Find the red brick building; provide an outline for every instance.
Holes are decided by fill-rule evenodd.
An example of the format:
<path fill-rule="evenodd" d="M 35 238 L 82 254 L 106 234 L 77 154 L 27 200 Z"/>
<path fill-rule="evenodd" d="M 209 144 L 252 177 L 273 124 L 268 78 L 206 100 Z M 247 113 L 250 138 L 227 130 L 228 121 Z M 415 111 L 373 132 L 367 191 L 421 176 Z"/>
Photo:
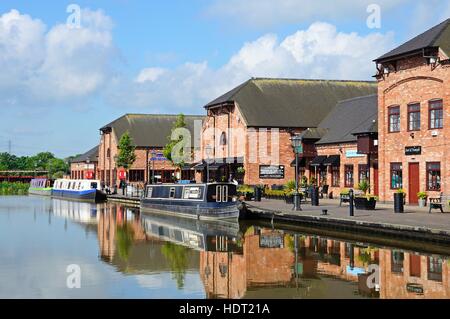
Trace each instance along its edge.
<path fill-rule="evenodd" d="M 377 64 L 378 98 L 379 112 L 378 116 L 379 134 L 380 200 L 392 201 L 394 192 L 401 188 L 406 191 L 407 202 L 414 204 L 418 201 L 417 195 L 418 191 L 425 191 L 430 196 L 435 196 L 441 193 L 450 194 L 450 143 L 450 105 L 450 19 L 443 22 L 375 60 Z"/>
<path fill-rule="evenodd" d="M 365 180 L 369 183 L 371 193 L 378 195 L 378 163 L 376 142 L 377 138 L 377 94 L 340 101 L 319 125 L 319 129 L 309 129 L 301 134 L 304 143 L 316 151 L 317 156 L 313 159 L 307 158 L 308 154 L 301 154 L 299 160 L 301 173 L 310 179 L 314 176 L 319 186 L 328 185 L 328 194 L 336 197 L 344 189 L 356 189 L 361 182 Z M 361 147 L 366 137 L 373 147 L 367 150 Z"/>
<path fill-rule="evenodd" d="M 96 146 L 87 152 L 83 154 L 72 159 L 70 163 L 70 172 L 71 170 L 70 179 L 97 179 L 97 173 L 99 146 Z"/>
<path fill-rule="evenodd" d="M 294 134 L 298 134 L 309 128 L 316 128 L 340 100 L 376 93 L 376 83 L 371 82 L 314 80 L 274 79 L 259 79 L 253 78 L 206 105 L 207 115 L 203 127 L 200 158 L 197 156 L 197 161 L 209 159 L 209 170 L 203 162 L 196 167 L 196 179 L 205 181 L 208 171 L 210 179 L 229 179 L 230 175 L 245 184 L 282 185 L 295 178 L 295 170 L 292 166 L 294 155 L 290 140 Z M 317 155 L 315 149 L 310 149 L 305 145 L 306 154 L 311 160 Z M 245 175 L 239 172 L 238 167 L 245 169 Z"/>
<path fill-rule="evenodd" d="M 116 157 L 118 154 L 118 144 L 121 137 L 124 133 L 128 131 L 136 148 L 136 159 L 129 171 L 128 181 L 133 184 L 140 185 L 151 182 L 152 178 L 157 182 L 172 182 L 177 170 L 162 154 L 163 148 L 167 144 L 173 125 L 178 115 L 127 114 L 100 128 L 101 135 L 99 149 L 99 156 L 97 173 L 100 180 L 107 186 L 119 185 L 120 175 L 125 171 L 116 165 Z M 203 116 L 198 116 L 186 115 L 185 120 L 192 137 L 195 137 L 194 130 L 195 125 L 201 128 Z M 194 179 L 194 171 L 189 168 L 182 173 L 178 174 L 177 178 L 190 179 Z"/>

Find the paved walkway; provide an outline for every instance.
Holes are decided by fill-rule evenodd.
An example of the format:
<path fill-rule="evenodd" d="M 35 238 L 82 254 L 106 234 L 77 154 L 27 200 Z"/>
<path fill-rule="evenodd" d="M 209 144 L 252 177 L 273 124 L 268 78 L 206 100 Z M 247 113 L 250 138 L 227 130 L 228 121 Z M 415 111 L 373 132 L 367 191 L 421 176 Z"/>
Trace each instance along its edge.
<path fill-rule="evenodd" d="M 354 217 L 349 216 L 349 204 L 343 204 L 341 208 L 336 200 L 321 200 L 320 206 L 314 207 L 309 204 L 301 204 L 302 211 L 296 212 L 292 210 L 293 204 L 287 204 L 281 200 L 272 200 L 262 199 L 261 203 L 251 201 L 246 203 L 250 210 L 255 212 L 259 211 L 278 214 L 283 216 L 314 217 L 318 217 L 333 220 L 352 221 L 358 223 L 382 224 L 395 227 L 428 230 L 435 232 L 442 232 L 450 234 L 450 213 L 442 213 L 437 210 L 433 210 L 431 214 L 428 213 L 428 208 L 421 208 L 409 206 L 405 206 L 405 213 L 399 214 L 394 213 L 393 204 L 377 204 L 377 209 L 374 211 L 354 210 Z M 327 216 L 321 215 L 324 209 L 328 210 Z"/>

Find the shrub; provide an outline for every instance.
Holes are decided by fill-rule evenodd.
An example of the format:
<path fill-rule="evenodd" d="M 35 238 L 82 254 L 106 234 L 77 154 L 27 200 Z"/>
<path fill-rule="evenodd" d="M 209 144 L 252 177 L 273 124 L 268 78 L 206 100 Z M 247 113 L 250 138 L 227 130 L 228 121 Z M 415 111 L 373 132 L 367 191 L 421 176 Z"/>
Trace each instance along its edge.
<path fill-rule="evenodd" d="M 368 190 L 370 185 L 369 184 L 366 179 L 362 180 L 358 185 L 358 189 L 364 192 L 364 194 L 366 194 Z"/>
<path fill-rule="evenodd" d="M 253 187 L 251 187 L 247 185 L 240 185 L 239 187 L 238 185 L 237 191 L 241 194 L 250 193 L 254 193 L 254 191 Z"/>
<path fill-rule="evenodd" d="M 24 195 L 28 194 L 29 184 L 25 183 L 13 182 L 7 182 L 5 181 L 0 183 L 0 195 Z"/>
<path fill-rule="evenodd" d="M 285 186 L 284 185 L 285 190 L 289 191 L 291 190 L 295 190 L 295 181 L 293 180 L 291 180 L 287 182 Z"/>
<path fill-rule="evenodd" d="M 426 199 L 427 197 L 427 193 L 425 192 L 418 192 L 417 195 L 419 199 Z"/>

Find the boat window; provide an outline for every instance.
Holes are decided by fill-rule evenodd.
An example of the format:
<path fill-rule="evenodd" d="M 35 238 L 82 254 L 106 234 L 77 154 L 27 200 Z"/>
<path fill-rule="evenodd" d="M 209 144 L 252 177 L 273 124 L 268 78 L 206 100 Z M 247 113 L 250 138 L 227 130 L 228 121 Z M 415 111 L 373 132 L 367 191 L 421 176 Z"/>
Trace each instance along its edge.
<path fill-rule="evenodd" d="M 218 185 L 217 187 L 216 185 L 216 202 L 221 202 L 222 196 L 222 186 Z"/>
<path fill-rule="evenodd" d="M 154 187 L 148 187 L 147 190 L 147 198 L 152 198 L 153 188 Z"/>
<path fill-rule="evenodd" d="M 82 189 L 82 184 L 80 181 L 78 184 L 78 190 Z"/>
<path fill-rule="evenodd" d="M 184 192 L 183 198 L 186 199 L 200 199 L 201 197 L 201 191 L 200 187 L 185 187 Z"/>
<path fill-rule="evenodd" d="M 91 189 L 97 189 L 98 184 L 96 182 L 92 182 L 91 185 Z"/>
<path fill-rule="evenodd" d="M 72 188 L 71 187 L 71 182 L 69 182 L 67 188 L 68 189 Z"/>
<path fill-rule="evenodd" d="M 228 202 L 228 186 L 222 186 L 222 202 Z"/>
<path fill-rule="evenodd" d="M 175 198 L 175 187 L 171 187 L 170 190 L 169 194 L 169 198 Z"/>

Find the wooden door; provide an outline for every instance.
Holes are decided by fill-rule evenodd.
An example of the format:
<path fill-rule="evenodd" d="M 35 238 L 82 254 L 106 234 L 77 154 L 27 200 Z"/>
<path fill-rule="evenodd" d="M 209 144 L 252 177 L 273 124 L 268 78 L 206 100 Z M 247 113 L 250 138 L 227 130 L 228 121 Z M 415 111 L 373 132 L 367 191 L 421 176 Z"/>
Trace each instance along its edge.
<path fill-rule="evenodd" d="M 375 196 L 379 196 L 379 177 L 378 164 L 374 164 L 373 171 L 374 177 L 373 175 L 374 186 L 373 191 Z"/>
<path fill-rule="evenodd" d="M 409 163 L 409 180 L 408 187 L 409 191 L 408 193 L 409 203 L 412 204 L 418 204 L 418 198 L 417 194 L 420 190 L 419 168 L 419 163 Z"/>

